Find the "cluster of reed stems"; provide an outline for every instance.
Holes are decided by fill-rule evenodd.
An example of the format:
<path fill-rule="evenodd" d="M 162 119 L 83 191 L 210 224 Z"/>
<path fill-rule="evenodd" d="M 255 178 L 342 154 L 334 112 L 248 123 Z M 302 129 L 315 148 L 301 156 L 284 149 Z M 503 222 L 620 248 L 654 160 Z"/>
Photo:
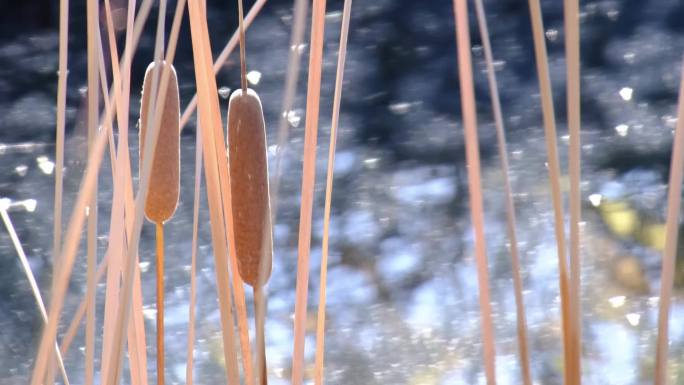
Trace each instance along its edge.
<path fill-rule="evenodd" d="M 156 71 L 149 95 L 152 105 L 140 123 L 146 127 L 141 134 L 139 182 L 134 190 L 128 138 L 131 89 L 131 64 L 154 1 L 128 0 L 124 45 L 118 48 L 110 1 L 87 0 L 88 162 L 66 231 L 62 230 L 62 216 L 69 7 L 69 0 L 60 0 L 59 63 L 57 103 L 53 264 L 54 268 L 49 305 L 46 309 L 4 205 L 0 209 L 27 274 L 45 324 L 33 366 L 31 385 L 53 384 L 57 375 L 68 385 L 68 363 L 63 360 L 85 316 L 85 385 L 93 384 L 96 377 L 95 318 L 104 317 L 99 377 L 101 384 L 112 385 L 122 383 L 123 367 L 129 367 L 128 382 L 134 385 L 148 384 L 147 350 L 138 252 L 144 216 L 157 223 L 158 244 L 157 341 L 157 384 L 163 384 L 163 231 L 160 226 L 171 216 L 156 218 L 147 211 L 148 198 L 159 183 L 154 159 L 158 153 L 179 151 L 166 148 L 167 135 L 178 135 L 197 109 L 197 122 L 190 291 L 187 351 L 186 384 L 193 383 L 193 358 L 195 331 L 196 275 L 201 177 L 205 179 L 216 287 L 219 303 L 223 348 L 228 384 L 266 384 L 267 378 L 263 334 L 257 333 L 257 350 L 251 346 L 243 283 L 254 285 L 256 299 L 266 295 L 260 289 L 271 269 L 259 260 L 251 281 L 245 278 L 239 234 L 245 221 L 236 220 L 234 202 L 248 202 L 233 185 L 240 179 L 226 157 L 226 123 L 221 119 L 216 74 L 240 41 L 242 91 L 247 96 L 246 79 L 245 31 L 267 1 L 256 0 L 243 21 L 241 0 L 237 0 L 241 25 L 214 62 L 204 0 L 177 0 L 169 35 L 166 39 L 166 0 L 159 0 L 154 63 L 165 63 Z M 564 0 L 568 132 L 569 216 L 565 218 L 554 108 L 540 1 L 529 0 L 537 72 L 539 81 L 557 251 L 561 307 L 564 384 L 580 384 L 582 379 L 581 237 L 580 55 L 579 0 Z M 304 357 L 311 239 L 326 4 L 326 0 L 312 0 L 304 140 L 291 384 L 302 385 L 305 375 Z M 477 107 L 474 93 L 470 30 L 467 0 L 453 0 L 470 203 L 479 286 L 484 371 L 488 385 L 496 384 L 496 358 L 490 299 L 477 125 Z M 519 250 L 517 245 L 515 208 L 509 176 L 505 132 L 483 0 L 473 0 L 483 46 L 504 185 L 508 241 L 513 271 L 521 383 L 532 385 Z M 666 246 L 663 257 L 656 364 L 654 384 L 666 384 L 669 308 L 671 300 L 684 162 L 684 120 L 678 119 L 675 133 L 669 184 Z M 326 178 L 323 241 L 316 332 L 314 384 L 324 383 L 324 353 L 326 289 L 334 160 L 352 1 L 344 0 Z M 167 123 L 163 98 L 177 87 L 172 68 L 182 19 L 188 9 L 197 93 L 181 114 L 175 109 L 176 123 Z M 255 255 L 263 255 L 275 218 L 282 167 L 281 157 L 290 136 L 284 113 L 278 124 L 276 163 L 271 167 L 270 192 L 266 181 L 266 216 L 260 242 L 250 244 Z M 86 222 L 87 266 L 87 292 L 64 334 L 58 338 L 58 327 L 62 325 L 64 301 Z M 300 53 L 294 48 L 290 53 L 284 93 L 281 103 L 283 113 L 292 110 L 300 64 Z M 112 162 L 113 202 L 97 202 L 98 176 L 106 149 Z M 309 5 L 307 0 L 295 0 L 291 47 L 303 44 Z M 97 256 L 98 205 L 112 204 L 105 255 Z M 96 314 L 96 284 L 105 277 L 104 314 Z M 263 328 L 266 309 L 265 298 L 256 308 L 256 329 Z M 678 115 L 684 114 L 684 83 L 681 84 Z M 102 40 L 106 37 L 111 62 L 105 63 Z M 100 11 L 105 14 L 105 26 L 100 25 Z M 570 231 L 567 241 L 564 229 L 567 222 Z M 168 124 L 179 130 L 169 134 Z"/>

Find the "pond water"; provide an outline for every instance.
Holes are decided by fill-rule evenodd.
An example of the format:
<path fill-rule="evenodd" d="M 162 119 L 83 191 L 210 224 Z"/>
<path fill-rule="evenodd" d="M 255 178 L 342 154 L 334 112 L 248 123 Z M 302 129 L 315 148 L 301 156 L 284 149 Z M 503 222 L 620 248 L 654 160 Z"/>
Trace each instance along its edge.
<path fill-rule="evenodd" d="M 330 239 L 326 349 L 326 381 L 330 384 L 484 384 L 476 270 L 470 224 L 452 9 L 449 1 L 421 2 L 380 0 L 353 4 L 337 153 Z M 586 384 L 650 384 L 653 371 L 667 183 L 682 54 L 684 5 L 675 0 L 642 1 L 581 1 L 582 65 L 582 263 L 583 377 Z M 526 2 L 485 0 L 506 124 L 521 251 L 532 371 L 537 384 L 562 384 L 562 354 L 557 261 L 540 105 Z M 13 201 L 9 213 L 45 297 L 49 295 L 51 268 L 57 29 L 22 30 L 3 34 L 0 45 L 0 196 Z M 268 288 L 269 302 L 266 335 L 270 383 L 289 384 L 290 379 L 304 120 L 306 68 L 303 64 L 294 110 L 287 112 L 290 135 L 283 157 L 283 173 L 274 232 L 274 267 Z M 495 327 L 498 383 L 520 384 L 512 276 L 506 244 L 504 198 L 481 47 L 474 22 L 471 27 L 485 198 L 485 221 Z M 190 271 L 195 132 L 192 121 L 181 137 L 182 184 L 179 208 L 166 230 L 166 374 L 168 384 L 184 383 Z M 5 384 L 23 384 L 28 380 L 42 323 L 7 232 L 0 231 L 0 376 Z M 290 1 L 268 2 L 247 33 L 247 53 L 252 85 L 263 101 L 273 167 L 292 17 Z M 342 2 L 328 2 L 312 243 L 308 331 L 306 343 L 307 375 L 312 375 L 323 221 L 324 185 Z M 196 381 L 200 384 L 225 382 L 207 204 L 203 193 L 198 258 Z M 84 5 L 74 4 L 71 24 L 64 209 L 68 219 L 85 165 L 84 113 L 86 74 Z M 559 147 L 563 171 L 567 162 L 562 1 L 542 1 L 559 131 Z M 154 381 L 154 227 L 145 223 L 140 251 L 150 376 Z M 674 299 L 670 322 L 671 383 L 684 383 L 680 358 L 684 352 L 684 274 L 678 258 Z M 190 100 L 195 88 L 188 28 L 183 28 L 176 62 L 183 106 Z M 235 24 L 236 10 L 226 5 L 209 5 L 213 51 L 219 52 Z M 100 178 L 99 257 L 105 252 L 111 196 L 111 168 L 106 155 Z M 65 306 L 61 332 L 85 292 L 85 250 L 81 247 Z M 230 89 L 239 88 L 239 61 L 233 56 L 217 77 L 223 109 Z M 153 46 L 151 25 L 133 65 L 132 90 L 139 89 Z M 84 350 L 82 332 L 65 358 L 73 384 L 82 383 Z M 139 92 L 132 92 L 131 128 L 138 117 Z M 131 135 L 132 163 L 137 174 L 137 135 Z M 100 285 L 97 307 L 102 311 L 104 285 Z M 301 62 L 308 61 L 305 44 Z"/>

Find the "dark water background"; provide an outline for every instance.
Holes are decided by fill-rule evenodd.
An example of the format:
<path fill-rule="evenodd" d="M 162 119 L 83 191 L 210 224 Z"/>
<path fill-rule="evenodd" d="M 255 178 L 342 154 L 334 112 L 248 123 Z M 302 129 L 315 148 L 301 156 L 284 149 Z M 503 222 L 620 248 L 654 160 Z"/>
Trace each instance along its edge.
<path fill-rule="evenodd" d="M 341 113 L 331 231 L 326 376 L 329 384 L 483 384 L 476 276 L 469 219 L 452 6 L 451 1 L 356 1 L 353 6 Z M 581 2 L 583 165 L 583 305 L 584 379 L 587 384 L 648 384 L 652 375 L 667 176 L 684 42 L 684 3 L 674 0 Z M 507 131 L 518 220 L 533 373 L 539 384 L 560 384 L 562 367 L 556 253 L 539 98 L 528 9 L 525 0 L 485 1 Z M 55 119 L 58 1 L 4 2 L 0 23 L 0 196 L 13 200 L 10 214 L 46 299 L 50 280 Z M 285 153 L 278 219 L 274 229 L 275 255 L 267 327 L 268 359 L 272 384 L 289 384 L 304 117 L 307 50 L 305 45 L 295 109 L 289 113 L 291 134 Z M 492 295 L 496 330 L 498 379 L 501 384 L 519 384 L 512 279 L 506 245 L 502 188 L 479 35 L 471 13 L 473 47 Z M 184 382 L 195 129 L 192 123 L 182 136 L 182 188 L 180 205 L 167 230 L 167 382 Z M 0 242 L 0 384 L 24 384 L 28 379 L 42 323 L 7 233 L 2 230 Z M 259 71 L 260 80 L 251 86 L 262 96 L 270 145 L 274 147 L 290 41 L 291 1 L 269 1 L 247 33 L 248 70 Z M 84 103 L 86 72 L 84 1 L 72 1 L 70 19 L 69 71 L 64 217 L 68 219 L 85 163 Z M 310 284 L 310 324 L 314 326 L 322 229 L 324 180 L 342 1 L 328 1 Z M 200 228 L 196 378 L 199 383 L 223 383 L 219 322 L 208 225 Z M 561 164 L 566 164 L 565 78 L 562 1 L 542 1 L 559 133 Z M 141 248 L 150 380 L 154 381 L 154 228 L 144 226 Z M 679 267 L 671 323 L 671 383 L 684 383 L 681 360 L 684 349 L 684 308 L 679 287 L 684 279 Z M 207 1 L 213 51 L 218 53 L 236 26 L 237 12 L 232 1 Z M 142 76 L 153 54 L 154 8 L 132 66 L 131 128 L 137 119 Z M 185 19 L 175 61 L 184 105 L 195 91 L 189 30 Z M 105 248 L 111 190 L 110 166 L 106 156 L 100 179 L 100 258 Z M 67 320 L 85 292 L 85 255 L 79 255 L 64 311 Z M 65 359 L 73 383 L 82 383 L 83 339 L 81 334 Z M 239 87 L 239 64 L 234 54 L 217 77 L 219 87 Z M 307 337 L 307 358 L 312 364 L 314 339 Z M 132 163 L 137 165 L 137 137 L 132 135 Z M 209 219 L 204 201 L 200 224 Z"/>

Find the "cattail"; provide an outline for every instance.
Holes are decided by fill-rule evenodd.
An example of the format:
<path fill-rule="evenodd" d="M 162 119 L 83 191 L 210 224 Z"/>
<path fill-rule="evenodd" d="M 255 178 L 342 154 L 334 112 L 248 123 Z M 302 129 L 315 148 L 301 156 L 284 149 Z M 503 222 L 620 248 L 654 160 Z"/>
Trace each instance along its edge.
<path fill-rule="evenodd" d="M 149 188 L 145 204 L 145 216 L 156 225 L 156 248 L 157 340 L 157 385 L 164 385 L 164 250 L 163 223 L 170 219 L 176 209 L 179 197 L 180 155 L 180 117 L 179 94 L 177 79 L 173 66 L 162 61 L 148 66 L 144 79 L 140 118 L 140 169 L 142 170 L 145 135 L 147 131 L 147 124 L 153 122 L 147 118 L 156 115 L 156 111 L 150 110 L 151 98 L 156 97 L 155 108 L 162 108 L 158 135 L 149 183 Z M 161 95 L 160 85 L 163 72 L 168 72 L 168 84 L 165 90 L 165 94 Z M 155 83 L 155 74 L 157 78 Z"/>
<path fill-rule="evenodd" d="M 180 116 L 178 83 L 174 67 L 162 61 L 161 63 L 151 63 L 146 70 L 144 81 L 140 117 L 140 167 L 143 163 L 143 152 L 149 116 L 154 111 L 148 111 L 152 97 L 152 86 L 155 72 L 160 75 L 156 84 L 161 83 L 161 74 L 165 68 L 169 73 L 169 83 L 164 97 L 156 97 L 156 108 L 163 108 L 158 137 L 149 184 L 149 189 L 145 205 L 145 216 L 152 222 L 161 224 L 170 219 L 176 209 L 179 197 L 180 163 L 180 146 L 179 123 Z"/>
<path fill-rule="evenodd" d="M 266 151 L 265 125 L 260 98 L 253 89 L 247 89 L 246 93 L 240 88 L 230 96 L 228 112 L 228 144 L 233 217 L 235 225 L 234 231 L 239 273 L 244 282 L 256 288 L 262 286 L 270 277 L 272 261 L 272 241 L 267 159 Z"/>

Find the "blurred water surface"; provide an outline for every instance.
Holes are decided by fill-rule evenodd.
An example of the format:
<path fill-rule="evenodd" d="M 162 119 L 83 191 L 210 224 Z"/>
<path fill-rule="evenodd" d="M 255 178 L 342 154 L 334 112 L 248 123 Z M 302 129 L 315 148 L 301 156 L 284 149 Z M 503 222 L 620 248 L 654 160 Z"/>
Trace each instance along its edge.
<path fill-rule="evenodd" d="M 422 2 L 381 0 L 353 5 L 335 173 L 327 306 L 326 377 L 328 384 L 484 384 L 476 273 L 469 216 L 452 12 L 449 1 Z M 653 368 L 666 188 L 682 53 L 684 5 L 676 0 L 638 1 L 581 1 L 582 67 L 582 255 L 583 371 L 585 384 L 649 384 Z M 539 98 L 526 2 L 485 0 L 506 124 L 517 213 L 533 374 L 538 384 L 561 384 L 562 363 L 556 251 Z M 13 202 L 9 212 L 45 298 L 50 295 L 57 51 L 56 4 L 44 9 L 43 24 L 3 24 L 0 53 L 0 196 Z M 288 384 L 290 374 L 304 120 L 306 64 L 293 110 L 287 112 L 291 137 L 284 151 L 284 172 L 274 233 L 275 261 L 268 290 L 267 351 L 271 384 Z M 485 220 L 496 338 L 498 383 L 520 384 L 512 277 L 506 243 L 504 202 L 481 46 L 475 24 L 471 26 L 485 197 Z M 166 308 L 167 382 L 184 383 L 190 270 L 195 131 L 193 122 L 182 134 L 182 198 L 174 218 L 166 227 Z M 0 373 L 3 384 L 23 384 L 28 380 L 42 323 L 6 230 L 0 232 Z M 252 82 L 264 105 L 273 167 L 292 17 L 290 1 L 269 1 L 248 32 L 247 56 Z M 342 2 L 332 0 L 328 5 L 312 246 L 306 373 L 311 374 L 314 350 L 315 310 L 318 298 L 325 169 Z M 86 160 L 84 117 L 86 73 L 84 4 L 74 1 L 71 18 L 64 210 L 68 219 Z M 200 384 L 225 381 L 206 199 L 202 198 L 198 268 L 196 379 Z M 559 130 L 561 162 L 565 168 L 568 140 L 565 119 L 562 1 L 542 1 Z M 150 375 L 154 382 L 154 228 L 146 223 L 140 249 Z M 672 383 L 683 383 L 684 324 L 683 271 L 677 262 L 675 299 L 670 322 Z M 208 5 L 213 51 L 218 52 L 235 26 L 236 10 L 227 2 Z M 176 62 L 183 105 L 193 96 L 194 82 L 188 25 L 183 26 Z M 99 258 L 105 250 L 111 198 L 111 167 L 106 155 L 100 178 Z M 61 332 L 85 293 L 85 247 L 81 248 L 66 301 Z M 154 46 L 151 22 L 133 64 L 132 90 L 139 89 Z M 223 109 L 230 90 L 239 87 L 239 63 L 234 55 L 217 77 Z M 73 383 L 83 382 L 84 339 L 81 332 L 65 360 Z M 140 93 L 132 91 L 131 128 L 137 119 Z M 131 157 L 137 176 L 137 135 L 131 135 Z M 104 286 L 100 285 L 97 307 L 102 311 Z M 302 46 L 302 60 L 307 63 L 308 45 Z"/>

